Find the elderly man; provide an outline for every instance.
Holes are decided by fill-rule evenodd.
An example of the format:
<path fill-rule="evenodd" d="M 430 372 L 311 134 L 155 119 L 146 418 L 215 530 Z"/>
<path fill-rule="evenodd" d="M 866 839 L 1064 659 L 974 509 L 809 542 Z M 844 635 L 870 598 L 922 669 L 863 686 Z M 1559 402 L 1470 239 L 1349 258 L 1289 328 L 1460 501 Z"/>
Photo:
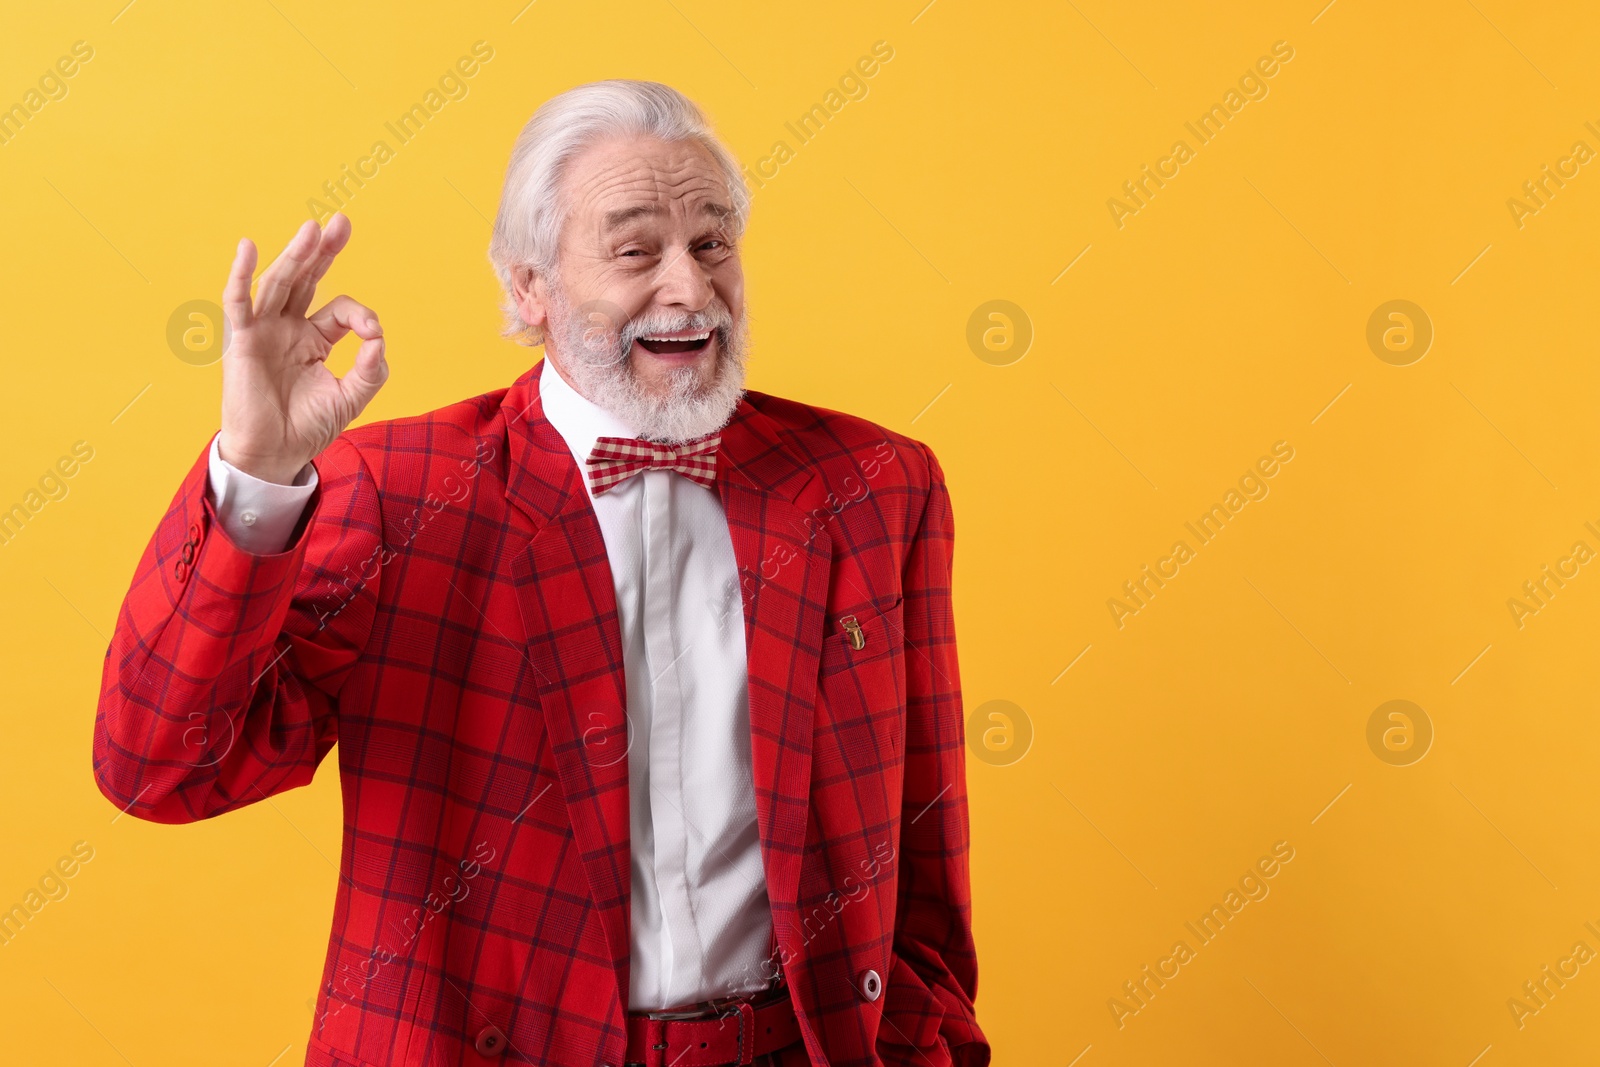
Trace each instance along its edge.
<path fill-rule="evenodd" d="M 515 144 L 489 255 L 504 286 L 509 332 L 546 356 L 509 387 L 426 413 L 347 430 L 390 373 L 378 315 L 343 294 L 308 314 L 317 285 L 351 234 L 345 217 L 304 225 L 250 293 L 257 251 L 242 240 L 223 294 L 233 337 L 224 358 L 221 430 L 197 458 L 142 556 L 108 650 L 94 738 L 94 772 L 104 796 L 138 817 L 167 824 L 209 818 L 306 783 L 337 741 L 345 829 L 333 925 L 306 1064 L 424 1066 L 495 1062 L 580 1065 L 988 1064 L 989 1047 L 975 1020 L 962 714 L 951 606 L 952 513 L 941 470 L 927 446 L 861 419 L 743 389 L 747 336 L 739 246 L 750 202 L 736 162 L 689 99 L 657 82 L 607 81 L 574 88 L 541 106 Z M 350 372 L 336 379 L 323 364 L 333 344 L 352 331 L 362 342 Z"/>

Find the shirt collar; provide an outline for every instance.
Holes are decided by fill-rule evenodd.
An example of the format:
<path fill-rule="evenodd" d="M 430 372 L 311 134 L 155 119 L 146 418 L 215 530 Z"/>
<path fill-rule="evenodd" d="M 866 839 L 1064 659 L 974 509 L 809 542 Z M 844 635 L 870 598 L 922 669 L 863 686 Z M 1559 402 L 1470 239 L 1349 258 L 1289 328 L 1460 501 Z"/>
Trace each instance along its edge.
<path fill-rule="evenodd" d="M 560 374 L 551 360 L 545 356 L 539 379 L 540 396 L 545 417 L 561 436 L 572 454 L 585 487 L 593 500 L 593 492 L 589 484 L 586 462 L 598 438 L 605 436 L 633 439 L 639 435 L 615 416 L 578 393 Z"/>

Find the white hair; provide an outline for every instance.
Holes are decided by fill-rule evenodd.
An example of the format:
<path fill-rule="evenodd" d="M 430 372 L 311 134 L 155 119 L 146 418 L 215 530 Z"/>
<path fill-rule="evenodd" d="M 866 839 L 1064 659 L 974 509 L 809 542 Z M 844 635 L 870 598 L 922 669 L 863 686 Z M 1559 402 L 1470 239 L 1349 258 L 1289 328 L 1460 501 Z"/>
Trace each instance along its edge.
<path fill-rule="evenodd" d="M 671 142 L 695 142 L 707 150 L 723 173 L 731 202 L 734 237 L 742 234 L 749 215 L 750 195 L 737 160 L 716 136 L 702 110 L 680 91 L 659 82 L 615 79 L 576 86 L 544 102 L 527 122 L 513 147 L 488 254 L 503 289 L 502 306 L 506 319 L 503 335 L 530 346 L 542 343 L 542 332 L 523 321 L 516 306 L 512 283 L 514 270 L 526 266 L 551 281 L 557 272 L 559 242 L 568 209 L 559 192 L 568 162 L 594 142 L 617 137 L 648 136 Z"/>

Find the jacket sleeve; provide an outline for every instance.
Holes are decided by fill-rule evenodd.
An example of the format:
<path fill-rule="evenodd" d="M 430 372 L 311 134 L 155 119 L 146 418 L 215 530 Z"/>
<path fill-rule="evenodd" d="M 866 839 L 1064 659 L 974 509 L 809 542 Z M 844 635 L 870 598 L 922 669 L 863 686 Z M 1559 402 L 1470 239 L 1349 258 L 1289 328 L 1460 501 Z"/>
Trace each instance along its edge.
<path fill-rule="evenodd" d="M 897 961 L 884 994 L 889 1003 L 911 1006 L 911 1017 L 897 1029 L 881 1028 L 879 1052 L 885 1063 L 929 1064 L 927 1055 L 896 1044 L 938 1017 L 938 1034 L 958 1067 L 983 1067 L 990 1062 L 990 1048 L 974 1016 L 978 964 L 970 927 L 969 828 L 965 775 L 964 719 L 956 652 L 951 585 L 954 528 L 952 510 L 941 467 L 930 449 L 918 443 L 928 467 L 930 484 L 926 506 L 905 563 L 902 584 L 907 693 L 904 791 L 900 829 L 899 877 L 894 950 Z"/>
<path fill-rule="evenodd" d="M 150 822 L 181 823 L 207 818 L 307 783 L 337 737 L 336 702 L 341 685 L 364 650 L 374 618 L 382 559 L 381 519 L 375 485 L 356 448 L 340 437 L 315 460 L 320 481 L 286 549 L 274 554 L 253 555 L 235 545 L 218 522 L 207 488 L 209 446 L 195 461 L 143 553 L 120 611 L 104 665 L 93 739 L 93 774 L 102 793 L 121 809 Z"/>

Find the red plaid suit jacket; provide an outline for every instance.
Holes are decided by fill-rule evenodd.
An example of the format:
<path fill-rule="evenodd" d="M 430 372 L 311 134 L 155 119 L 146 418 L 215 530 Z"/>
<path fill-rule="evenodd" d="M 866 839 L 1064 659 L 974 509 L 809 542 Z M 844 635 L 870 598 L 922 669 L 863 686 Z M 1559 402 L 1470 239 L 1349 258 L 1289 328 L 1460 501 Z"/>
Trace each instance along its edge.
<path fill-rule="evenodd" d="M 345 823 L 337 899 L 306 1064 L 424 1067 L 505 1062 L 593 1066 L 623 1062 L 630 945 L 629 813 L 624 675 L 613 588 L 600 529 L 567 446 L 542 414 L 537 365 L 506 388 L 422 415 L 349 429 L 316 459 L 320 485 L 289 550 L 255 557 L 231 544 L 206 498 L 207 454 L 199 455 L 140 560 L 106 657 L 94 736 L 94 776 L 108 800 L 142 819 L 174 824 L 212 817 L 306 783 L 337 741 Z M 739 569 L 748 655 L 750 723 L 759 832 L 777 945 L 772 962 L 790 985 L 810 1063 L 982 1066 L 991 1056 L 973 1011 L 977 972 L 971 935 L 963 724 L 951 606 L 952 511 L 939 464 L 924 445 L 860 419 L 750 391 L 723 432 L 717 477 Z M 505 1036 L 495 1057 L 475 1051 L 491 1027 Z M 876 1000 L 862 989 L 869 970 L 883 978 Z"/>

